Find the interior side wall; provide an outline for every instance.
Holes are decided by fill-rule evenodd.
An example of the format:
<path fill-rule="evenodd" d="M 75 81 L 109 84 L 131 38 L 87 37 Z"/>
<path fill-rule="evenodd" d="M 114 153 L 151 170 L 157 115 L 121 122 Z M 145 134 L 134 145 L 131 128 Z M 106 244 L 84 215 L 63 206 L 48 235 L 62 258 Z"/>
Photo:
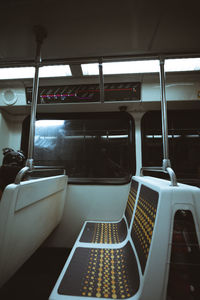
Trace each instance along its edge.
<path fill-rule="evenodd" d="M 0 142 L 0 164 L 1 164 L 3 156 L 2 149 L 6 147 L 8 147 L 9 139 L 9 130 L 8 125 L 1 111 L 0 112 L 0 137 L 1 135 Z"/>
<path fill-rule="evenodd" d="M 0 111 L 0 136 L 1 134 L 0 143 L 0 166 L 2 161 L 3 157 L 2 149 L 6 147 L 14 148 L 15 150 L 19 150 L 20 148 L 21 142 L 21 138 L 22 122 L 23 118 L 19 117 L 15 118 L 14 116 L 11 116 L 4 112 Z"/>

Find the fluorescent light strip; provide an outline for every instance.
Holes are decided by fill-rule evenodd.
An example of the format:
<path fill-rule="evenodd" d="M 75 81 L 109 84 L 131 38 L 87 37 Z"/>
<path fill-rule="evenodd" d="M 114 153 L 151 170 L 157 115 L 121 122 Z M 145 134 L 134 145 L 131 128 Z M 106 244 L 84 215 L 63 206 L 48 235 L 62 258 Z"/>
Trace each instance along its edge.
<path fill-rule="evenodd" d="M 38 127 L 48 127 L 63 126 L 65 121 L 63 120 L 38 120 L 35 122 L 35 126 Z"/>
<path fill-rule="evenodd" d="M 168 72 L 175 72 L 192 71 L 199 71 L 200 69 L 200 58 L 188 58 L 184 59 L 166 59 L 165 62 L 165 71 Z"/>
<path fill-rule="evenodd" d="M 155 73 L 160 71 L 159 60 L 144 60 L 140 61 L 131 61 L 119 62 L 103 63 L 103 75 L 125 74 L 129 74 L 150 73 Z M 200 71 L 200 58 L 188 58 L 184 59 L 165 59 L 165 72 L 171 72 L 194 71 Z M 81 64 L 83 75 L 99 75 L 99 70 L 98 63 L 93 63 L 89 64 Z"/>
<path fill-rule="evenodd" d="M 124 74 L 143 73 L 152 73 L 159 72 L 159 61 L 157 60 L 150 60 L 146 61 L 132 61 L 120 62 L 104 63 L 103 66 L 103 72 L 105 75 L 112 74 Z"/>
<path fill-rule="evenodd" d="M 152 73 L 159 72 L 159 61 L 157 60 L 148 60 L 146 61 L 133 61 L 119 62 L 103 63 L 103 74 L 107 75 L 112 74 L 123 74 L 144 73 Z M 99 74 L 99 70 L 98 63 L 94 63 L 90 64 L 81 64 L 83 75 L 97 75 Z"/>
<path fill-rule="evenodd" d="M 146 135 L 146 138 L 155 139 L 161 139 L 162 137 L 162 135 Z M 179 138 L 182 136 L 180 135 L 168 135 L 168 138 Z"/>
<path fill-rule="evenodd" d="M 52 66 L 46 66 L 40 67 L 39 72 L 39 76 L 40 78 L 49 77 L 59 77 L 72 76 L 71 70 L 69 66 L 70 65 L 56 65 Z"/>
<path fill-rule="evenodd" d="M 98 63 L 91 63 L 89 64 L 81 64 L 82 71 L 83 75 L 99 75 L 99 67 Z"/>
<path fill-rule="evenodd" d="M 190 135 L 186 135 L 187 138 L 199 138 L 200 136 L 200 135 L 196 134 L 192 134 Z"/>
<path fill-rule="evenodd" d="M 33 78 L 35 73 L 35 68 L 33 67 L 17 67 L 13 68 L 0 68 L 0 79 L 26 79 Z M 39 72 L 39 77 L 43 78 L 46 77 L 46 78 L 53 77 L 59 77 L 72 76 L 71 70 L 69 66 L 70 65 L 56 65 L 52 66 L 46 66 L 40 67 Z"/>
<path fill-rule="evenodd" d="M 0 68 L 0 79 L 16 79 L 29 78 L 33 78 L 34 76 L 35 68 L 33 67 L 21 67 L 17 68 L 17 67 L 15 68 Z"/>
<path fill-rule="evenodd" d="M 103 136 L 101 137 L 107 139 L 108 138 L 112 139 L 113 137 L 113 139 L 118 138 L 128 138 L 128 135 L 110 135 L 106 136 Z"/>

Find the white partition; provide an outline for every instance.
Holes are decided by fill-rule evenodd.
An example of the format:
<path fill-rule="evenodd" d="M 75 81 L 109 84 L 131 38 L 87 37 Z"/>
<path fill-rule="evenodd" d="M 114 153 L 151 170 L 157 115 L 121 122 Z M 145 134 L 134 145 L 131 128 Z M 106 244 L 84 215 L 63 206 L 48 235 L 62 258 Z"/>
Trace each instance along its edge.
<path fill-rule="evenodd" d="M 60 222 L 63 212 L 67 182 L 67 176 L 63 175 L 50 177 L 21 182 L 19 185 L 13 184 L 8 185 L 4 191 L 0 203 L 0 285 L 1 287 L 33 253 L 49 235 Z"/>

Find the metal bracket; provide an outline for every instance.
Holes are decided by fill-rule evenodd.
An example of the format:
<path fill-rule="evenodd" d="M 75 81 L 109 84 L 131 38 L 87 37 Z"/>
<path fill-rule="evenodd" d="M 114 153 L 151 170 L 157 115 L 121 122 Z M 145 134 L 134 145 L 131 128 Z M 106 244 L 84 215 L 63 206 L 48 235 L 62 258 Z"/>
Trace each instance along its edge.
<path fill-rule="evenodd" d="M 166 169 L 163 169 L 163 167 L 142 167 L 140 170 L 140 176 L 144 176 L 143 173 L 143 171 L 147 171 L 158 172 L 168 173 L 170 177 L 171 183 L 170 185 L 173 186 L 178 186 L 176 177 L 175 173 L 171 167 L 167 167 Z"/>

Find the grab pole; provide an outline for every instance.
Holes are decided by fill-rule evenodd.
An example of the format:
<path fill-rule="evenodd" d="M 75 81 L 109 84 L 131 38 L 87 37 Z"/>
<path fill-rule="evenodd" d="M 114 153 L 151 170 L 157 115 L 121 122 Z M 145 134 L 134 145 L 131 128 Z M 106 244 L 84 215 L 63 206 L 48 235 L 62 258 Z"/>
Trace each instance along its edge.
<path fill-rule="evenodd" d="M 41 48 L 43 41 L 46 37 L 47 35 L 46 30 L 42 27 L 37 25 L 34 29 L 35 34 L 36 38 L 36 42 L 37 46 L 36 46 L 35 67 L 35 75 L 33 81 L 32 103 L 31 108 L 30 125 L 29 136 L 28 153 L 26 162 L 26 166 L 31 170 L 33 169 L 33 150 L 34 146 L 35 126 L 36 115 L 37 101 L 38 96 L 39 78 L 39 69 L 41 61 Z"/>
<path fill-rule="evenodd" d="M 160 82 L 161 100 L 161 111 L 162 127 L 162 131 L 163 149 L 163 169 L 165 170 L 169 167 L 171 167 L 171 163 L 169 158 L 168 141 L 168 130 L 167 111 L 167 105 L 165 87 L 165 76 L 164 63 L 165 63 L 164 59 L 161 58 L 160 61 Z"/>
<path fill-rule="evenodd" d="M 168 141 L 168 132 L 167 111 L 167 105 L 165 89 L 165 75 L 164 64 L 165 62 L 163 58 L 160 58 L 160 81 L 161 101 L 161 111 L 162 127 L 162 131 L 163 151 L 163 156 L 162 167 L 142 167 L 140 171 L 140 176 L 143 176 L 143 171 L 163 172 L 168 174 L 170 177 L 171 182 L 171 186 L 177 186 L 177 181 L 175 173 L 171 167 L 171 163 L 169 158 Z"/>
<path fill-rule="evenodd" d="M 103 67 L 103 60 L 101 57 L 99 60 L 99 79 L 100 95 L 100 102 L 103 103 L 104 103 L 104 82 Z"/>

